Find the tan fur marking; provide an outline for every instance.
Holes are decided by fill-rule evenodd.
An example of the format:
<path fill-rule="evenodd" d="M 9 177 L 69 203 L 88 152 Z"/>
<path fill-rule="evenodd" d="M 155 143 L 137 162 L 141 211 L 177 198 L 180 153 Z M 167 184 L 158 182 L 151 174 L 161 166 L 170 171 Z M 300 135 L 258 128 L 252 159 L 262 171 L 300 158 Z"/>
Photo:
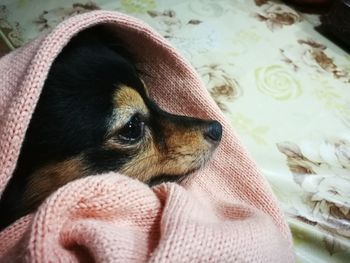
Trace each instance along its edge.
<path fill-rule="evenodd" d="M 213 151 L 213 145 L 207 142 L 203 136 L 202 128 L 198 127 L 194 127 L 191 129 L 179 127 L 172 123 L 164 123 L 163 126 L 164 132 L 164 136 L 168 150 L 167 154 L 163 157 L 164 169 L 168 171 L 171 174 L 183 174 L 192 170 L 200 168 L 210 157 Z"/>
<path fill-rule="evenodd" d="M 164 125 L 166 145 L 167 151 L 162 151 L 154 142 L 152 137 L 142 144 L 142 148 L 137 152 L 140 153 L 127 163 L 121 170 L 122 173 L 129 176 L 145 182 L 159 175 L 163 174 L 181 176 L 201 167 L 211 156 L 213 148 L 203 137 L 201 129 L 199 127 L 195 129 L 187 129 L 168 123 Z"/>
<path fill-rule="evenodd" d="M 105 144 L 106 147 L 111 149 L 116 148 L 138 148 L 137 155 L 121 168 L 120 172 L 126 175 L 140 180 L 145 182 L 156 176 L 163 174 L 180 176 L 200 167 L 210 158 L 213 148 L 203 137 L 203 132 L 201 127 L 185 128 L 164 120 L 162 129 L 164 133 L 164 138 L 166 142 L 166 152 L 155 143 L 154 139 L 148 131 L 144 139 L 137 145 L 120 145 L 116 142 L 108 140 Z M 140 94 L 135 90 L 126 86 L 121 86 L 116 92 L 114 97 L 115 105 L 116 124 L 112 125 L 114 131 L 124 125 L 135 112 L 140 112 L 147 116 L 149 112 Z"/>
<path fill-rule="evenodd" d="M 109 134 L 113 134 L 117 130 L 123 127 L 134 114 L 138 112 L 145 116 L 148 116 L 149 112 L 143 100 L 143 99 L 137 91 L 127 86 L 120 86 L 115 92 L 113 98 L 114 106 L 113 117 L 110 123 Z"/>
<path fill-rule="evenodd" d="M 140 95 L 136 90 L 127 86 L 123 86 L 118 89 L 117 90 L 115 94 L 115 102 L 117 107 L 120 108 L 134 108 L 141 109 L 143 113 L 147 113 L 148 111 L 141 96 Z"/>
<path fill-rule="evenodd" d="M 159 152 L 152 142 L 139 151 L 139 154 L 132 159 L 121 169 L 121 173 L 122 173 L 130 177 L 135 178 L 141 181 L 145 182 L 151 178 L 161 173 L 162 168 L 159 162 L 159 158 L 160 154 Z"/>
<path fill-rule="evenodd" d="M 28 185 L 23 197 L 22 203 L 26 208 L 35 207 L 39 204 L 43 202 L 49 195 L 60 187 L 66 184 L 71 181 L 86 176 L 86 171 L 82 162 L 80 158 L 74 158 L 59 163 L 53 164 L 48 165 L 41 168 L 32 174 L 29 181 Z"/>

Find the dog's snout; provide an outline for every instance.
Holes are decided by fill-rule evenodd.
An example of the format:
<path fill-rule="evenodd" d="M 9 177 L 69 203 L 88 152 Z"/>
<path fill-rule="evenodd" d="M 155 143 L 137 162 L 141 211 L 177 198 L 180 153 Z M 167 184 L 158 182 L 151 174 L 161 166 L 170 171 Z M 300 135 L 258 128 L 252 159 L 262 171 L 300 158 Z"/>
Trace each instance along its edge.
<path fill-rule="evenodd" d="M 221 140 L 222 134 L 222 125 L 217 121 L 211 121 L 206 128 L 204 132 L 204 138 L 207 140 L 214 142 L 218 142 Z"/>

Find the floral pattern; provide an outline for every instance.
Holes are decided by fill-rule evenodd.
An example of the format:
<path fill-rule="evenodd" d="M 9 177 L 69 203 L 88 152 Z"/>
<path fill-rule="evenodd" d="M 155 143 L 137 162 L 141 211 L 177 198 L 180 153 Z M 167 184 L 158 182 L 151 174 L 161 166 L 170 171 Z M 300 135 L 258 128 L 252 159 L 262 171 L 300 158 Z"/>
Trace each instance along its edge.
<path fill-rule="evenodd" d="M 123 11 L 130 13 L 143 13 L 147 11 L 148 10 L 154 9 L 156 6 L 156 2 L 153 0 L 121 0 L 121 7 Z"/>
<path fill-rule="evenodd" d="M 22 45 L 23 41 L 21 37 L 21 30 L 19 26 L 19 23 L 15 21 L 16 22 L 10 23 L 8 20 L 8 8 L 4 5 L 0 5 L 0 32 L 8 38 L 7 45 L 8 43 L 9 49 L 9 50 Z"/>
<path fill-rule="evenodd" d="M 162 32 L 163 32 L 163 35 L 165 38 L 169 38 L 173 36 L 181 29 L 182 25 L 182 21 L 176 17 L 176 12 L 173 10 L 168 10 L 160 11 L 154 10 L 150 10 L 146 12 L 148 13 L 150 17 L 154 18 L 157 22 L 157 29 Z M 194 24 L 199 24 L 197 23 L 196 23 L 191 20 L 193 25 Z"/>
<path fill-rule="evenodd" d="M 101 9 L 93 2 L 89 2 L 85 4 L 77 3 L 72 4 L 72 6 L 67 8 L 61 7 L 55 8 L 50 10 L 46 10 L 42 11 L 42 12 L 34 22 L 37 24 L 39 31 L 41 31 L 53 28 L 55 25 L 67 18 L 74 15 L 84 13 L 89 11 Z"/>
<path fill-rule="evenodd" d="M 350 103 L 349 99 L 345 99 L 344 96 L 330 85 L 329 83 L 325 82 L 323 83 L 324 87 L 319 88 L 314 91 L 315 98 L 317 98 L 327 110 L 334 112 L 334 113 L 343 123 L 345 125 L 350 128 Z"/>
<path fill-rule="evenodd" d="M 258 90 L 263 93 L 272 97 L 277 100 L 284 100 L 293 99 L 301 95 L 302 91 L 299 82 L 287 71 L 280 65 L 272 65 L 262 68 L 258 68 L 255 73 L 257 85 Z"/>
<path fill-rule="evenodd" d="M 232 101 L 242 95 L 242 91 L 239 86 L 235 79 L 232 78 L 223 65 L 214 64 L 210 64 L 197 68 L 197 70 L 201 76 L 205 83 L 210 93 L 218 105 L 223 111 L 227 111 L 227 107 L 224 101 Z"/>
<path fill-rule="evenodd" d="M 326 72 L 333 75 L 335 78 L 340 80 L 346 83 L 350 83 L 350 75 L 349 70 L 341 66 L 337 65 L 333 58 L 329 54 L 326 46 L 311 39 L 298 39 L 297 42 L 298 46 L 297 47 L 289 45 L 285 49 L 281 49 L 281 54 L 286 62 L 293 66 L 294 70 L 296 71 L 301 68 L 306 68 L 311 69 L 320 74 L 324 74 Z"/>
<path fill-rule="evenodd" d="M 234 127 L 240 132 L 246 134 L 251 137 L 256 144 L 262 145 L 267 144 L 267 142 L 266 138 L 270 128 L 267 126 L 260 126 L 255 123 L 253 119 L 248 117 L 242 113 L 236 112 L 231 118 L 231 122 Z"/>
<path fill-rule="evenodd" d="M 253 1 L 237 0 L 181 0 L 177 1 L 163 0 L 113 0 L 74 1 L 70 0 L 54 1 L 41 1 L 40 5 L 33 6 L 32 1 L 24 0 L 2 0 L 0 7 L 0 52 L 6 52 L 22 45 L 44 31 L 52 29 L 57 23 L 72 15 L 97 9 L 117 10 L 137 17 L 148 23 L 171 42 L 194 66 L 212 96 L 236 131 L 268 181 L 280 202 L 291 228 L 298 262 L 349 262 L 350 254 L 350 102 L 350 55 L 321 35 L 313 28 L 319 24 L 319 16 L 299 13 L 280 1 L 257 0 Z"/>
<path fill-rule="evenodd" d="M 325 232 L 331 235 L 340 235 L 346 239 L 350 237 L 350 142 L 346 139 L 333 138 L 319 143 L 311 141 L 302 142 L 300 145 L 290 142 L 277 143 L 278 150 L 287 157 L 287 164 L 293 175 L 294 181 L 300 186 L 303 196 L 302 201 L 303 209 L 299 211 L 298 218 L 305 218 L 308 222 L 312 222 Z M 325 239 L 332 254 L 334 245 L 329 243 L 336 243 L 337 239 Z"/>
<path fill-rule="evenodd" d="M 283 26 L 287 26 L 292 25 L 301 21 L 302 19 L 298 12 L 297 12 L 291 8 L 287 7 L 286 5 L 280 4 L 271 3 L 267 1 L 256 1 L 256 5 L 261 6 L 261 10 L 254 15 L 259 20 L 265 22 L 270 30 L 274 30 L 278 28 L 282 28 Z"/>

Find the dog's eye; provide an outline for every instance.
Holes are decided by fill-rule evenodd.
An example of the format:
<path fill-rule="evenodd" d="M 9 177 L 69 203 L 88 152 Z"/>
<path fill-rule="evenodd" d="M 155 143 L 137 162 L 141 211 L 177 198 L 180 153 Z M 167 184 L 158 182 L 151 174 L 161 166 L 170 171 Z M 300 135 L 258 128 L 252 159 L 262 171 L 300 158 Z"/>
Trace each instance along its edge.
<path fill-rule="evenodd" d="M 121 140 L 129 143 L 133 143 L 138 141 L 144 134 L 144 128 L 145 124 L 142 120 L 141 122 L 139 115 L 134 115 L 123 128 L 119 131 L 118 136 Z"/>

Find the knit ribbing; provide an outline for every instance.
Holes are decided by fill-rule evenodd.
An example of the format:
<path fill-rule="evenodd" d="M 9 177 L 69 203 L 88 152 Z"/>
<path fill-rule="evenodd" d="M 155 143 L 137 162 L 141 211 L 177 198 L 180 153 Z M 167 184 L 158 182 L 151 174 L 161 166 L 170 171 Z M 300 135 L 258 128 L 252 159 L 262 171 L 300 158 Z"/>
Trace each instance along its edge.
<path fill-rule="evenodd" d="M 117 12 L 93 11 L 66 20 L 49 33 L 38 38 L 27 45 L 2 58 L 0 64 L 0 191 L 2 193 L 14 170 L 24 136 L 51 65 L 58 54 L 74 35 L 80 31 L 97 24 L 109 24 L 118 38 L 122 38 L 135 57 L 151 96 L 166 110 L 176 113 L 217 120 L 223 124 L 224 130 L 222 141 L 213 158 L 206 167 L 192 175 L 184 187 L 173 184 L 162 185 L 152 189 L 139 182 L 115 173 L 93 176 L 72 182 L 56 191 L 41 205 L 36 213 L 18 221 L 0 234 L 0 257 L 8 262 L 16 259 L 36 262 L 73 261 L 92 259 L 99 262 L 293 262 L 293 256 L 290 233 L 275 199 L 268 185 L 246 152 L 230 126 L 208 93 L 194 69 L 167 41 L 142 22 Z"/>

